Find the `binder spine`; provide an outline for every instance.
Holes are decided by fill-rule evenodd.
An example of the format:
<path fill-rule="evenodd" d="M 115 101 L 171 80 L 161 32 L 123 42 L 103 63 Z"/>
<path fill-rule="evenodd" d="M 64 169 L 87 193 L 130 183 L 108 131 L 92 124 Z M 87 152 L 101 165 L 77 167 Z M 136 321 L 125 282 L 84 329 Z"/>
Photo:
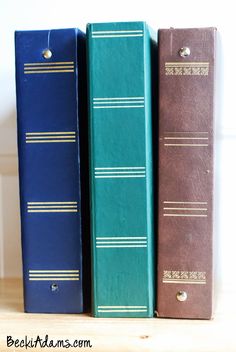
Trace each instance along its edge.
<path fill-rule="evenodd" d="M 80 162 L 78 117 L 78 83 L 77 60 L 77 41 L 84 42 L 84 34 L 76 29 L 63 29 L 65 30 L 33 31 L 18 31 L 15 35 L 16 57 L 16 80 L 19 171 L 22 244 L 25 312 L 54 313 L 74 313 L 83 311 L 82 281 L 81 205 L 80 186 Z M 52 54 L 49 58 L 44 54 L 46 48 Z"/>
<path fill-rule="evenodd" d="M 92 243 L 93 315 L 97 317 L 144 317 L 153 316 L 153 224 L 152 213 L 153 209 L 152 178 L 151 94 L 151 72 L 149 64 L 151 60 L 151 43 L 149 31 L 146 24 L 139 22 L 126 23 L 90 24 L 87 29 L 88 45 L 89 92 L 90 156 L 91 214 Z"/>
<path fill-rule="evenodd" d="M 200 29 L 172 29 L 159 31 L 159 178 L 158 243 L 158 281 L 157 304 L 158 316 L 164 317 L 183 318 L 210 319 L 212 315 L 212 251 L 213 229 L 213 152 L 214 136 L 213 131 L 214 97 L 215 36 L 215 28 L 204 28 Z"/>

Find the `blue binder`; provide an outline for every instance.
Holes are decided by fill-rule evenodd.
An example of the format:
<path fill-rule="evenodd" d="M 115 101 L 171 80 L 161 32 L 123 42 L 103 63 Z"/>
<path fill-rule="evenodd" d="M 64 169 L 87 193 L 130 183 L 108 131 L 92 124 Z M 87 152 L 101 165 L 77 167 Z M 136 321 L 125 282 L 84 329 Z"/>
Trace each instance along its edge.
<path fill-rule="evenodd" d="M 78 313 L 83 311 L 82 276 L 81 202 L 80 185 L 79 116 L 82 109 L 78 91 L 80 75 L 78 73 L 84 60 L 84 51 L 85 35 L 77 29 L 59 29 L 61 30 L 19 31 L 15 32 L 17 111 L 20 193 L 24 286 L 25 312 L 58 313 Z"/>

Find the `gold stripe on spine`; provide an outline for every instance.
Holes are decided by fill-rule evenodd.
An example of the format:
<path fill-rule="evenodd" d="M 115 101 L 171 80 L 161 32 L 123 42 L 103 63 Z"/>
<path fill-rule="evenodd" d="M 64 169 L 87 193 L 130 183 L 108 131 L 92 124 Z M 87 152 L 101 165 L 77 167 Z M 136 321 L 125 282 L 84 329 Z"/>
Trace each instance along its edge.
<path fill-rule="evenodd" d="M 170 131 L 172 132 L 164 132 L 164 134 L 208 134 L 208 132 L 202 132 L 194 131 L 196 132 L 190 131 L 176 131 L 178 132 L 174 131 Z"/>
<path fill-rule="evenodd" d="M 41 71 L 24 71 L 24 74 L 35 74 L 50 73 L 57 73 L 74 72 L 74 70 L 47 70 L 43 71 L 39 70 Z"/>
<path fill-rule="evenodd" d="M 26 132 L 26 136 L 30 136 L 45 135 L 75 135 L 76 132 L 68 131 L 70 132 Z"/>
<path fill-rule="evenodd" d="M 81 279 L 77 278 L 62 278 L 54 277 L 52 278 L 29 278 L 29 281 L 78 281 Z"/>
<path fill-rule="evenodd" d="M 201 206 L 203 205 L 207 205 L 207 202 L 192 202 L 188 201 L 186 202 L 176 201 L 178 202 L 172 201 L 163 201 L 163 216 L 166 217 L 207 217 L 207 212 L 208 208 L 204 207 Z M 171 205 L 172 206 L 167 206 L 167 205 Z"/>
<path fill-rule="evenodd" d="M 170 214 L 165 213 L 164 215 L 163 213 L 163 216 L 168 217 L 207 217 L 207 215 L 203 214 L 174 214 L 170 213 Z"/>
<path fill-rule="evenodd" d="M 27 205 L 27 212 L 30 213 L 49 213 L 68 212 L 78 212 L 78 203 L 76 202 L 28 202 Z"/>
<path fill-rule="evenodd" d="M 185 139 L 192 140 L 208 140 L 208 137 L 164 137 L 164 139 L 169 140 L 176 140 L 174 139 L 181 140 L 187 140 Z"/>
<path fill-rule="evenodd" d="M 76 137 L 72 135 L 65 136 L 59 135 L 61 136 L 56 136 L 52 135 L 54 136 L 46 136 L 48 137 L 42 136 L 32 136 L 28 137 L 27 135 L 26 140 L 30 140 L 45 139 L 66 139 L 64 138 L 68 139 L 72 139 Z"/>
<path fill-rule="evenodd" d="M 49 212 L 47 213 L 52 212 L 78 212 L 78 210 L 76 209 L 65 209 L 61 210 L 63 209 L 58 210 L 60 209 L 50 210 L 29 210 L 28 208 L 27 212 L 30 213 L 45 213 Z"/>
<path fill-rule="evenodd" d="M 172 144 L 165 143 L 164 145 L 168 147 L 173 147 L 171 146 L 176 147 L 174 146 L 181 147 L 205 147 L 209 145 L 207 144 L 179 144 L 175 143 L 177 144 L 172 143 Z"/>
<path fill-rule="evenodd" d="M 195 202 L 185 201 L 187 202 L 181 201 L 165 201 L 162 203 L 171 204 L 207 204 L 207 202 Z"/>
<path fill-rule="evenodd" d="M 36 204 L 34 205 L 41 204 L 59 204 L 57 205 L 64 204 L 77 204 L 77 202 L 27 202 L 28 205 Z"/>
<path fill-rule="evenodd" d="M 44 63 L 40 62 L 36 63 L 25 63 L 24 66 L 24 74 L 34 74 L 53 73 L 66 73 L 75 72 L 74 68 L 74 62 L 72 61 L 66 61 L 64 62 L 50 62 Z"/>
<path fill-rule="evenodd" d="M 180 62 L 167 62 L 166 61 L 165 66 L 202 66 L 206 67 L 209 66 L 209 62 L 184 62 L 186 63 Z"/>
<path fill-rule="evenodd" d="M 67 131 L 69 132 L 27 132 L 25 133 L 26 143 L 63 143 L 67 142 L 68 143 L 72 143 L 76 142 L 76 132 L 72 131 Z"/>
<path fill-rule="evenodd" d="M 53 65 L 71 65 L 73 64 L 74 66 L 74 62 L 72 61 L 64 61 L 66 62 L 61 61 L 63 62 L 54 62 L 40 63 L 42 62 L 34 63 L 36 62 L 32 63 L 25 63 L 24 66 L 34 66 L 38 65 L 42 66 Z"/>
<path fill-rule="evenodd" d="M 209 140 L 208 136 L 208 132 L 189 132 L 183 131 L 185 132 L 164 132 L 163 142 L 165 147 L 207 147 L 209 146 L 208 141 Z"/>
<path fill-rule="evenodd" d="M 139 313 L 143 312 L 147 312 L 147 309 L 131 309 L 133 310 L 129 309 L 127 310 L 123 309 L 117 310 L 119 309 L 111 310 L 113 309 L 109 310 L 98 309 L 98 312 L 101 313 L 111 313 L 109 312 L 118 313 L 124 313 L 122 312 L 128 313 L 141 312 Z"/>
<path fill-rule="evenodd" d="M 29 281 L 78 281 L 80 280 L 79 275 L 79 270 L 29 270 Z"/>
<path fill-rule="evenodd" d="M 74 139 L 63 139 L 59 140 L 60 139 L 56 140 L 26 140 L 26 143 L 58 143 L 62 142 L 60 143 L 65 142 L 76 142 L 76 140 Z"/>
<path fill-rule="evenodd" d="M 167 207 L 162 208 L 165 210 L 186 210 L 201 211 L 199 210 L 203 211 L 207 211 L 207 208 L 177 208 Z"/>
<path fill-rule="evenodd" d="M 75 208 L 78 206 L 76 205 L 27 205 L 28 208 L 33 208 L 31 209 L 38 208 L 47 208 L 45 209 L 50 208 Z"/>
<path fill-rule="evenodd" d="M 47 273 L 45 272 L 52 273 L 68 273 L 66 272 L 71 273 L 77 273 L 81 270 L 29 270 L 29 273 Z"/>
<path fill-rule="evenodd" d="M 52 273 L 50 274 L 31 274 L 28 276 L 33 277 L 53 277 L 51 276 L 56 277 L 79 277 L 79 274 L 66 274 L 68 273 L 62 274 L 58 274 Z"/>
<path fill-rule="evenodd" d="M 32 67 L 30 66 L 24 68 L 25 71 L 30 70 L 44 70 L 49 69 L 53 70 L 58 69 L 74 69 L 74 66 L 53 66 L 55 67 L 49 66 L 42 66 L 44 67 L 40 66 L 39 67 L 35 66 Z"/>

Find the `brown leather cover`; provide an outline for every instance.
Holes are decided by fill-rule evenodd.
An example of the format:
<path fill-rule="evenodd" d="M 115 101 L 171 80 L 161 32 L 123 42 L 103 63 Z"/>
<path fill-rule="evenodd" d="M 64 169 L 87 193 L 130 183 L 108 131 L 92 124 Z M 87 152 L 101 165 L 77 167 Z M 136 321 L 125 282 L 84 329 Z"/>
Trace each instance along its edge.
<path fill-rule="evenodd" d="M 201 29 L 175 29 L 159 30 L 159 193 L 158 200 L 159 206 L 158 213 L 159 217 L 158 230 L 158 279 L 157 316 L 162 317 L 208 319 L 212 318 L 212 256 L 213 212 L 213 133 L 215 40 L 216 28 L 203 28 Z M 179 55 L 179 49 L 187 46 L 190 50 L 190 55 L 184 58 Z M 187 298 L 184 302 L 177 299 L 177 294 L 180 290 L 187 293 Z"/>

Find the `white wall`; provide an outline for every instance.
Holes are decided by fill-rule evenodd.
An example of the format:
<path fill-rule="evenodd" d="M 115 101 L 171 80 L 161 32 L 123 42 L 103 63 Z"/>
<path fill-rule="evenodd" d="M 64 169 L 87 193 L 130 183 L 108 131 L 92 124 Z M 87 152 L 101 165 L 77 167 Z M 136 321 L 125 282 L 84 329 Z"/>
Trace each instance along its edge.
<path fill-rule="evenodd" d="M 18 184 L 17 175 L 15 93 L 14 72 L 14 29 L 38 29 L 78 27 L 85 31 L 86 22 L 145 20 L 155 28 L 182 27 L 199 27 L 216 26 L 220 33 L 218 61 L 218 75 L 216 153 L 216 219 L 215 223 L 216 245 L 217 279 L 219 283 L 224 284 L 232 281 L 236 283 L 233 279 L 233 269 L 236 263 L 235 249 L 236 245 L 235 211 L 236 189 L 236 114 L 235 110 L 236 96 L 236 78 L 235 11 L 233 7 L 234 1 L 171 0 L 153 1 L 149 0 L 141 1 L 83 0 L 85 1 L 73 0 L 62 1 L 48 0 L 33 1 L 29 0 L 0 0 L 0 163 L 0 276 L 21 276 Z"/>

